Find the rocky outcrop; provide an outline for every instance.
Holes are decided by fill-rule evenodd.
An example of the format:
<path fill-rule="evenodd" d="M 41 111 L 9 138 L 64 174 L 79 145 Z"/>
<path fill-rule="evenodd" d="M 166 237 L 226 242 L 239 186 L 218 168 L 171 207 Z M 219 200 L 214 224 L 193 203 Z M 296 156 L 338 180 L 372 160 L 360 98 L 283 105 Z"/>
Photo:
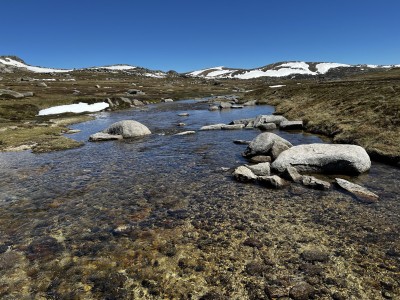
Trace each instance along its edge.
<path fill-rule="evenodd" d="M 265 132 L 266 133 L 262 133 L 255 138 L 251 142 L 243 154 L 246 157 L 250 157 L 258 155 L 269 155 L 271 150 L 273 146 L 276 141 L 280 142 L 288 147 L 292 147 L 292 144 L 286 140 L 273 133 Z"/>
<path fill-rule="evenodd" d="M 284 172 L 287 167 L 293 166 L 300 172 L 332 173 L 339 174 L 349 174 L 351 175 L 363 173 L 370 169 L 371 163 L 369 156 L 362 147 L 354 145 L 328 144 L 309 144 L 307 145 L 301 145 L 293 147 L 281 153 L 277 159 L 272 163 L 272 169 L 280 173 Z"/>
<path fill-rule="evenodd" d="M 359 185 L 355 184 L 343 179 L 337 178 L 335 178 L 336 184 L 343 189 L 347 191 L 353 195 L 359 200 L 365 203 L 374 203 L 378 201 L 379 197 L 379 196 L 365 188 Z"/>
<path fill-rule="evenodd" d="M 18 99 L 26 97 L 21 93 L 10 90 L 2 89 L 0 89 L 0 98 L 7 98 Z"/>
<path fill-rule="evenodd" d="M 113 124 L 103 132 L 106 133 L 113 135 L 122 135 L 124 139 L 125 138 L 129 138 L 143 136 L 151 134 L 151 131 L 144 125 L 136 121 L 132 120 L 123 120 L 125 121 L 120 121 Z"/>

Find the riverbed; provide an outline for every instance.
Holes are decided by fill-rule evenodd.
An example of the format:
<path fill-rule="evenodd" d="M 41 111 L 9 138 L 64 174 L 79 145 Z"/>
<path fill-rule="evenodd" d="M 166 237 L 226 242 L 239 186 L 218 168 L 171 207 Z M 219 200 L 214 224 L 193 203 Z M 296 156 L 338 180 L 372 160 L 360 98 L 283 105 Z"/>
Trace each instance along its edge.
<path fill-rule="evenodd" d="M 247 162 L 241 155 L 246 146 L 233 144 L 233 140 L 251 140 L 259 134 L 258 130 L 197 131 L 201 126 L 274 113 L 272 106 L 251 106 L 240 109 L 209 111 L 207 102 L 190 100 L 171 103 L 164 103 L 127 111 L 98 113 L 95 120 L 71 126 L 82 131 L 69 137 L 86 142 L 82 148 L 42 154 L 22 153 L 0 153 L 0 296 L 5 299 L 38 298 L 67 299 L 289 299 L 298 286 L 305 286 L 314 299 L 375 299 L 399 297 L 400 263 L 399 226 L 400 216 L 399 187 L 400 169 L 373 162 L 371 171 L 358 177 L 343 177 L 366 187 L 380 196 L 379 203 L 367 205 L 336 189 L 329 191 L 311 190 L 294 184 L 284 190 L 272 190 L 259 185 L 238 183 L 231 176 L 232 169 Z M 153 134 L 144 138 L 96 143 L 87 142 L 89 136 L 120 120 L 132 119 L 147 125 Z M 295 145 L 309 143 L 330 142 L 321 137 L 300 132 L 288 132 L 274 131 Z M 195 130 L 196 135 L 174 136 L 180 131 Z M 317 257 L 309 258 L 306 253 L 313 253 Z"/>

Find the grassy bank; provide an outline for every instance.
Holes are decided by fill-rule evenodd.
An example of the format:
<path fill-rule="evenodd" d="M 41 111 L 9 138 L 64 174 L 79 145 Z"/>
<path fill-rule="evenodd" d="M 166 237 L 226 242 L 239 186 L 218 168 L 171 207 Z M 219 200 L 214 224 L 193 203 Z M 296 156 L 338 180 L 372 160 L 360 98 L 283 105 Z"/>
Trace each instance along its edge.
<path fill-rule="evenodd" d="M 324 134 L 333 138 L 335 143 L 349 143 L 363 146 L 374 159 L 400 166 L 400 68 L 383 73 L 379 73 L 361 77 L 354 77 L 344 81 L 320 82 L 305 82 L 298 84 L 292 82 L 280 88 L 259 87 L 245 97 L 259 99 L 268 104 L 276 106 L 276 113 L 285 115 L 288 119 L 302 119 L 305 123 L 306 129 L 310 132 Z"/>

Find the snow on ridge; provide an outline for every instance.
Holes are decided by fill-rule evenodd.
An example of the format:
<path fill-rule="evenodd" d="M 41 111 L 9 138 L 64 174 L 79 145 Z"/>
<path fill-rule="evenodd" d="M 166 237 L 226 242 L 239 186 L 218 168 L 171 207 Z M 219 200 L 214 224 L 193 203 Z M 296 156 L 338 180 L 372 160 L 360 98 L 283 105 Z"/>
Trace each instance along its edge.
<path fill-rule="evenodd" d="M 343 67 L 351 67 L 351 65 L 338 63 L 320 63 L 316 65 L 317 71 L 318 73 L 323 74 L 327 73 L 330 69 L 334 68 Z"/>
<path fill-rule="evenodd" d="M 217 71 L 213 71 L 207 74 L 206 77 L 218 77 L 223 75 L 227 75 L 237 70 L 215 70 Z"/>
<path fill-rule="evenodd" d="M 4 59 L 0 59 L 0 63 L 7 65 L 16 67 L 21 68 L 25 68 L 33 72 L 38 73 L 57 73 L 55 72 L 61 73 L 73 71 L 74 70 L 60 69 L 54 69 L 50 68 L 38 67 L 27 65 L 23 63 L 10 58 L 6 58 Z"/>
<path fill-rule="evenodd" d="M 94 67 L 88 68 L 86 69 L 91 69 L 95 70 L 100 69 L 117 70 L 127 70 L 136 69 L 137 67 L 129 65 L 110 65 L 112 66 L 108 66 Z"/>
<path fill-rule="evenodd" d="M 97 112 L 109 107 L 109 103 L 102 102 L 90 104 L 80 102 L 80 103 L 76 104 L 64 105 L 51 107 L 46 109 L 40 110 L 38 116 L 47 115 L 59 114 L 69 112 L 73 113 L 92 112 Z"/>
<path fill-rule="evenodd" d="M 188 75 L 193 76 L 197 76 L 204 72 L 212 70 L 215 71 L 221 70 L 225 67 L 222 66 L 218 66 L 220 67 L 215 67 L 199 70 L 188 73 Z"/>
<path fill-rule="evenodd" d="M 279 65 L 278 67 L 286 67 L 294 69 L 301 69 L 306 71 L 310 71 L 311 72 L 309 69 L 309 65 L 307 63 L 303 62 L 290 62 Z"/>
<path fill-rule="evenodd" d="M 158 78 L 162 78 L 166 77 L 166 74 L 162 72 L 157 72 L 155 73 L 145 73 L 144 76 L 149 77 Z"/>

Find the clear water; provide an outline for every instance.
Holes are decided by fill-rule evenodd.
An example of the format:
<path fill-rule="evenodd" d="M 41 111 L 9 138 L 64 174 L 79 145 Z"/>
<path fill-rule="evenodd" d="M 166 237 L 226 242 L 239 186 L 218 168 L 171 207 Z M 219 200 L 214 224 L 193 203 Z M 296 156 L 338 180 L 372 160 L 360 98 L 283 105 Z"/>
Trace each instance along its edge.
<path fill-rule="evenodd" d="M 19 153 L 0 153 L 0 296 L 10 299 L 28 297 L 118 299 L 198 298 L 208 293 L 214 293 L 230 298 L 247 299 L 250 295 L 241 282 L 246 281 L 288 290 L 295 279 L 305 275 L 299 271 L 301 248 L 312 245 L 323 246 L 331 254 L 340 249 L 347 253 L 347 262 L 341 262 L 341 254 L 326 265 L 325 277 L 342 272 L 347 276 L 348 286 L 329 285 L 321 278 L 314 283 L 321 299 L 337 291 L 352 299 L 381 295 L 381 285 L 371 287 L 363 273 L 355 276 L 354 266 L 370 263 L 377 283 L 384 277 L 394 278 L 399 265 L 396 255 L 387 257 L 386 252 L 396 250 L 398 246 L 399 218 L 399 186 L 400 170 L 374 162 L 370 173 L 352 179 L 382 196 L 378 204 L 370 206 L 359 203 L 350 196 L 337 191 L 321 192 L 294 186 L 277 191 L 254 185 L 238 184 L 224 168 L 233 168 L 246 162 L 241 155 L 246 146 L 233 144 L 233 139 L 251 140 L 260 132 L 256 130 L 200 131 L 193 135 L 174 136 L 178 131 L 197 130 L 202 126 L 272 113 L 274 108 L 267 106 L 247 107 L 243 109 L 209 112 L 206 103 L 191 100 L 150 106 L 143 111 L 133 110 L 99 114 L 96 120 L 71 126 L 82 131 L 70 137 L 85 142 L 82 148 L 45 154 Z M 86 142 L 89 135 L 102 130 L 112 123 L 127 119 L 134 119 L 148 126 L 153 134 L 147 137 L 129 140 L 94 143 Z M 270 254 L 278 268 L 270 279 L 250 277 L 242 270 L 252 256 L 256 261 L 262 255 L 239 246 L 247 236 L 264 242 L 265 251 L 275 248 Z M 320 137 L 308 134 L 282 132 L 277 130 L 277 134 L 295 144 L 323 142 Z M 211 279 L 223 276 L 231 264 L 234 270 L 226 283 L 213 283 Z M 372 252 L 360 260 L 356 254 L 362 246 L 370 246 Z M 191 258 L 195 267 L 183 269 L 181 260 Z M 390 263 L 394 269 L 372 266 L 374 261 Z M 285 283 L 276 283 L 276 277 L 293 278 Z M 292 265 L 287 263 L 288 255 L 295 257 Z M 172 240 L 172 253 L 165 250 Z M 176 125 L 180 122 L 187 123 L 183 128 Z M 177 116 L 188 111 L 189 117 Z M 372 235 L 373 244 L 365 240 Z M 115 279 L 114 287 L 106 286 Z M 279 247 L 287 242 L 285 250 Z"/>

